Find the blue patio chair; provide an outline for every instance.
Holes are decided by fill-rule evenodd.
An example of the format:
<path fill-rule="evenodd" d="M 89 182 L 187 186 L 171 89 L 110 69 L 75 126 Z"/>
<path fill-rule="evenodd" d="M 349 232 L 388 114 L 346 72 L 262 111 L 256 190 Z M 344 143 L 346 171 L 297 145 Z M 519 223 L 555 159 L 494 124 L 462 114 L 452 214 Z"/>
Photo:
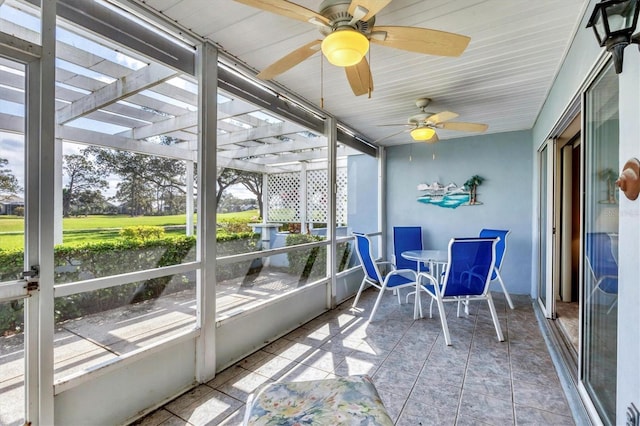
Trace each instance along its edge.
<path fill-rule="evenodd" d="M 430 274 L 424 273 L 418 274 L 418 283 L 437 304 L 446 345 L 451 345 L 451 341 L 446 318 L 446 313 L 444 307 L 444 302 L 467 302 L 473 300 L 487 300 L 499 341 L 504 341 L 504 339 L 490 291 L 491 278 L 495 265 L 497 238 L 455 238 L 450 240 L 448 248 L 448 264 L 442 283 Z M 433 311 L 430 307 L 430 319 Z M 419 298 L 415 303 L 420 303 Z M 420 316 L 422 314 L 420 305 Z"/>
<path fill-rule="evenodd" d="M 590 300 L 594 293 L 598 291 L 615 296 L 614 300 L 606 313 L 610 313 L 613 308 L 617 303 L 618 283 L 618 265 L 614 253 L 612 234 L 602 232 L 586 233 L 586 252 L 587 262 L 592 273 L 594 281 L 594 285 L 587 299 Z"/>
<path fill-rule="evenodd" d="M 507 246 L 507 237 L 510 232 L 509 230 L 486 229 L 482 229 L 478 237 L 485 238 L 499 237 L 499 240 L 496 246 L 496 257 L 494 271 L 491 278 L 492 281 L 497 279 L 501 287 L 510 308 L 514 310 L 514 306 L 509 294 L 507 291 L 501 276 L 500 272 Z"/>
<path fill-rule="evenodd" d="M 412 269 L 418 272 L 429 272 L 429 268 L 423 263 L 406 259 L 401 256 L 402 252 L 413 250 L 423 250 L 422 235 L 422 230 L 420 226 L 397 226 L 393 228 L 393 234 L 394 250 L 393 261 L 397 269 Z"/>
<path fill-rule="evenodd" d="M 372 254 L 371 246 L 371 242 L 366 234 L 358 233 L 353 233 L 356 240 L 356 252 L 364 272 L 364 276 L 352 306 L 356 307 L 358 301 L 365 286 L 369 284 L 379 289 L 380 291 L 370 315 L 369 320 L 373 319 L 385 290 L 397 290 L 398 303 L 401 304 L 400 288 L 407 287 L 415 288 L 417 275 L 415 270 L 409 269 L 396 269 L 394 264 L 391 262 L 380 261 L 376 262 Z M 379 265 L 385 265 L 388 270 L 384 275 L 380 270 Z"/>

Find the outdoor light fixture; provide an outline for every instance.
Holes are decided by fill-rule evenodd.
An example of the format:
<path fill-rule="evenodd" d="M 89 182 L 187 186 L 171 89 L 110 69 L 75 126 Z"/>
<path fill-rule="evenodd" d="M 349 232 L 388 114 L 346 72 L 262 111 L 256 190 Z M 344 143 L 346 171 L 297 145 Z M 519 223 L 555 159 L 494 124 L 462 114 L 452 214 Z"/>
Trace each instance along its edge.
<path fill-rule="evenodd" d="M 337 66 L 346 67 L 352 66 L 358 64 L 366 54 L 369 48 L 369 41 L 365 35 L 351 28 L 339 29 L 326 36 L 321 45 L 322 51 L 325 56 L 330 63 Z"/>
<path fill-rule="evenodd" d="M 640 2 L 640 0 L 604 0 L 596 4 L 586 28 L 593 27 L 595 35 L 601 47 L 605 47 L 612 54 L 617 75 L 622 72 L 623 62 L 623 52 L 625 47 L 632 43 L 640 44 L 640 39 L 633 35 L 637 25 Z"/>
<path fill-rule="evenodd" d="M 435 134 L 435 130 L 429 127 L 423 127 L 418 127 L 414 129 L 410 132 L 411 137 L 415 140 L 418 141 L 427 141 L 431 139 L 434 135 Z"/>

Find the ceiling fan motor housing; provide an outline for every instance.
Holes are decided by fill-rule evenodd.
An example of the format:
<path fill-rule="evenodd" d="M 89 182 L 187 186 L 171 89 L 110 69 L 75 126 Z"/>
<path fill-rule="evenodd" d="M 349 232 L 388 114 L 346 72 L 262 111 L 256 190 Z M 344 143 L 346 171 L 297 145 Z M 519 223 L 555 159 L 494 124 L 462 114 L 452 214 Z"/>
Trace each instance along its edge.
<path fill-rule="evenodd" d="M 352 28 L 368 36 L 370 35 L 375 22 L 375 16 L 373 16 L 367 21 L 357 21 L 353 24 L 350 23 L 353 17 L 349 14 L 348 10 L 351 3 L 351 0 L 326 0 L 321 3 L 319 14 L 325 17 L 329 21 L 331 28 L 321 28 L 321 32 L 325 35 L 337 29 L 345 27 Z"/>

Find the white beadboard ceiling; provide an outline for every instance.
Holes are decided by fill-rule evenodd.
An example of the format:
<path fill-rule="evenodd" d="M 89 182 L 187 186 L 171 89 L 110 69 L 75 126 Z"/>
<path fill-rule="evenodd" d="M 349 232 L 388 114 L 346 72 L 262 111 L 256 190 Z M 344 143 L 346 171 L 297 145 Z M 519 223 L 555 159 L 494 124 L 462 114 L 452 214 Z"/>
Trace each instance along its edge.
<path fill-rule="evenodd" d="M 460 115 L 455 121 L 477 122 L 489 124 L 488 134 L 532 128 L 575 32 L 586 30 L 579 24 L 589 0 L 394 0 L 376 16 L 376 25 L 413 26 L 458 33 L 472 37 L 469 46 L 460 57 L 442 57 L 417 54 L 372 44 L 370 58 L 374 87 L 372 97 L 353 95 L 343 70 L 322 61 L 320 52 L 278 77 L 276 81 L 292 92 L 319 106 L 322 93 L 324 100 L 324 109 L 372 141 L 402 130 L 404 127 L 381 127 L 377 125 L 406 123 L 408 117 L 419 112 L 415 104 L 415 98 L 428 97 L 433 100 L 426 110 L 431 112 L 452 111 Z M 258 71 L 301 45 L 322 37 L 316 26 L 259 10 L 230 0 L 143 0 L 142 5 L 161 13 L 181 26 L 215 43 L 227 52 Z M 390 146 L 413 142 L 407 132 L 381 141 L 379 145 Z M 461 137 L 468 133 L 438 130 L 439 139 Z M 320 1 L 295 0 L 298 4 L 318 12 Z"/>

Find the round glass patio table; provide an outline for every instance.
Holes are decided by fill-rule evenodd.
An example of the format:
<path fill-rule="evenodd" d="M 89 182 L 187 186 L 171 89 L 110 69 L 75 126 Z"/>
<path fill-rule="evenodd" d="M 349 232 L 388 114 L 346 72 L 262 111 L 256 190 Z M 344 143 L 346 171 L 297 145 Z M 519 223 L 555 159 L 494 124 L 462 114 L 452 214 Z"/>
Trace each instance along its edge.
<path fill-rule="evenodd" d="M 411 250 L 402 252 L 401 256 L 406 259 L 418 262 L 417 265 L 417 271 L 419 274 L 419 264 L 422 263 L 428 264 L 430 273 L 439 282 L 445 269 L 445 267 L 448 262 L 448 252 L 445 250 Z M 416 292 L 414 307 L 414 319 L 417 319 L 422 316 L 421 312 L 420 289 L 419 280 L 416 283 Z"/>

